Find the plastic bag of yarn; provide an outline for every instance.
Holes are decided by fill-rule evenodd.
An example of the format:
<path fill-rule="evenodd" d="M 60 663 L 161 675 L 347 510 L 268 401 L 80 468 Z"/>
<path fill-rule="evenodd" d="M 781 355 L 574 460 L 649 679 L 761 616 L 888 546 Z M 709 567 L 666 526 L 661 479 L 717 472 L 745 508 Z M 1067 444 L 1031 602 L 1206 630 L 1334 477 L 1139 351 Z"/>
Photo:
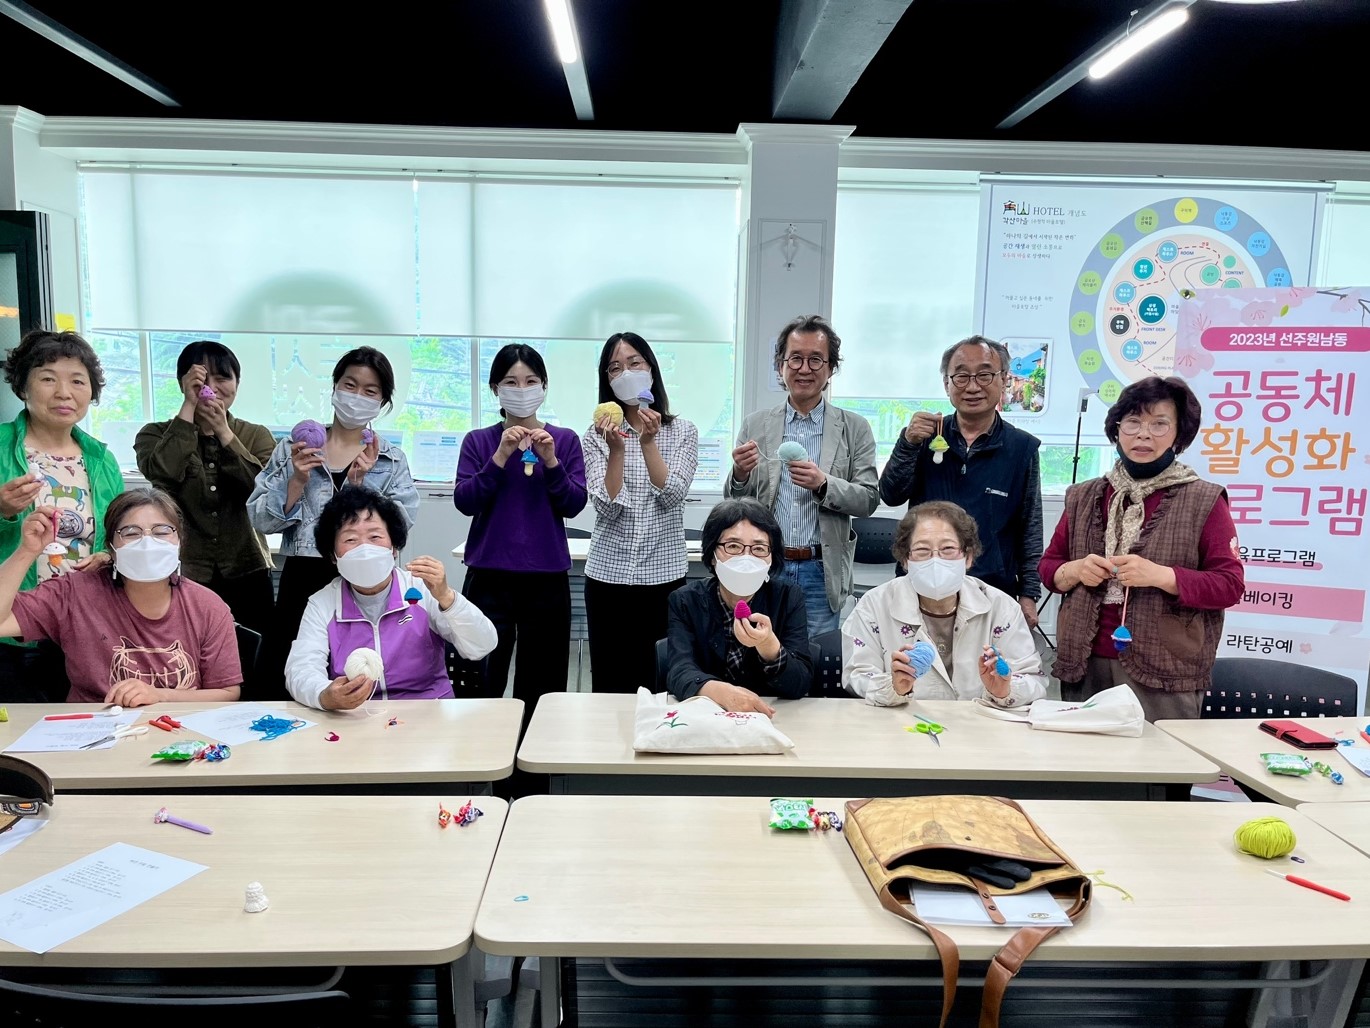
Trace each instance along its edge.
<path fill-rule="evenodd" d="M 151 759 L 160 761 L 177 762 L 185 762 L 195 760 L 210 744 L 203 740 L 183 740 L 168 745 L 152 753 Z"/>
<path fill-rule="evenodd" d="M 813 828 L 813 822 L 810 814 L 813 804 L 812 799 L 774 798 L 770 801 L 771 814 L 768 827 L 777 830 L 809 830 Z"/>

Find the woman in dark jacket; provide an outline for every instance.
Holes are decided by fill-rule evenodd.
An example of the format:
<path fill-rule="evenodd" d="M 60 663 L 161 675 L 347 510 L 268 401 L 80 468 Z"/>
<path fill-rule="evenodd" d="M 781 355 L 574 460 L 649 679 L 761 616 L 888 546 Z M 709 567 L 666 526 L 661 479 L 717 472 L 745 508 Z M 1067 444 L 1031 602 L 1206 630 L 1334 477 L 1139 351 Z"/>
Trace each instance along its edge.
<path fill-rule="evenodd" d="M 803 591 L 793 582 L 776 577 L 784 565 L 781 529 L 771 512 L 754 499 L 732 499 L 715 505 L 702 530 L 703 561 L 713 574 L 707 579 L 696 580 L 670 594 L 668 631 L 669 691 L 678 699 L 704 694 L 729 711 L 758 711 L 772 716 L 775 710 L 760 697 L 801 698 L 809 693 L 813 675 Z M 745 603 L 751 615 L 737 618 L 739 603 Z"/>

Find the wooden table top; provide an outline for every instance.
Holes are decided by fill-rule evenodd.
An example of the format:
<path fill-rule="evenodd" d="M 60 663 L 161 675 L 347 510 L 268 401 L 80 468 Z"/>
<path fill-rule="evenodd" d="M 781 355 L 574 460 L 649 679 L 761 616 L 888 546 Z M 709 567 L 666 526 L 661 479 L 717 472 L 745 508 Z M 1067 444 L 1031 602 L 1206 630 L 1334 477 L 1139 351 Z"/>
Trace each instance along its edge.
<path fill-rule="evenodd" d="M 474 803 L 485 815 L 469 826 L 438 828 L 438 802 L 455 812 L 470 796 L 294 796 L 194 795 L 166 793 L 129 795 L 59 795 L 50 812 L 50 824 L 0 857 L 0 892 L 10 890 L 119 841 L 207 865 L 208 870 L 40 956 L 0 940 L 0 965 L 114 967 L 312 966 L 338 964 L 439 964 L 457 959 L 469 950 L 475 913 L 508 808 L 500 798 L 478 797 Z M 259 880 L 271 904 L 267 911 L 251 915 L 242 910 L 246 885 Z M 212 836 L 152 820 L 159 807 L 214 829 Z"/>
<path fill-rule="evenodd" d="M 150 754 L 173 741 L 200 737 L 187 730 L 170 734 L 153 729 L 145 735 L 123 739 L 112 748 L 87 751 L 14 754 L 48 771 L 58 790 L 159 790 L 181 788 L 474 782 L 499 780 L 511 774 L 524 703 L 513 699 L 399 700 L 370 704 L 375 717 L 360 709 L 346 712 L 319 711 L 293 702 L 251 703 L 286 717 L 315 721 L 315 726 L 273 739 L 231 746 L 231 757 L 221 762 L 168 763 L 150 760 Z M 4 749 L 46 714 L 101 710 L 98 704 L 9 704 L 9 722 L 0 724 L 0 750 Z M 164 713 L 176 718 L 223 704 L 163 703 L 140 708 L 140 725 Z M 330 730 L 340 737 L 334 743 L 324 740 Z M 391 716 L 402 722 L 389 728 Z"/>
<path fill-rule="evenodd" d="M 1296 809 L 1303 815 L 1366 854 L 1370 854 L 1370 801 L 1364 802 L 1316 802 L 1299 804 Z"/>
<path fill-rule="evenodd" d="M 514 802 L 474 926 L 477 944 L 488 953 L 548 956 L 686 957 L 812 959 L 935 959 L 935 950 L 923 932 L 882 908 L 842 833 L 771 830 L 767 799 L 720 797 L 532 796 Z M 1027 800 L 1020 804 L 1079 867 L 1129 891 L 1130 901 L 1113 889 L 1095 886 L 1092 904 L 1074 925 L 1049 939 L 1032 959 L 1059 961 L 1202 961 L 1361 958 L 1370 956 L 1370 922 L 1355 915 L 1355 902 L 1370 902 L 1370 859 L 1294 810 L 1284 812 L 1298 836 L 1307 864 L 1273 863 L 1352 895 L 1352 905 L 1267 876 L 1267 862 L 1235 851 L 1231 834 L 1252 813 L 1248 804 Z M 1011 935 L 1001 929 L 947 927 L 966 959 L 988 959 Z M 818 799 L 818 808 L 842 810 L 842 799 Z"/>
<path fill-rule="evenodd" d="M 811 698 L 776 701 L 775 725 L 795 742 L 795 749 L 783 754 L 715 755 L 636 754 L 632 748 L 635 695 L 549 693 L 540 698 L 518 754 L 519 766 L 530 771 L 557 774 L 655 776 L 761 776 L 856 778 L 885 777 L 919 779 L 1193 783 L 1217 780 L 1217 766 L 1148 725 L 1139 738 L 1034 730 L 1026 725 L 999 721 L 976 712 L 971 703 L 952 701 L 921 702 L 905 707 L 876 707 L 854 698 Z M 926 735 L 906 732 L 905 727 L 916 723 L 915 713 L 945 725 L 940 747 Z"/>
<path fill-rule="evenodd" d="M 1260 730 L 1258 726 L 1264 718 L 1233 719 L 1170 720 L 1157 722 L 1157 727 L 1219 765 L 1226 774 L 1281 804 L 1292 806 L 1307 802 L 1341 802 L 1370 800 L 1370 781 L 1334 750 L 1303 750 Z M 1270 752 L 1300 754 L 1315 762 L 1320 760 L 1343 775 L 1345 783 L 1339 786 L 1316 772 L 1304 777 L 1278 775 L 1267 772 L 1259 754 Z M 1366 724 L 1366 718 L 1337 718 L 1289 719 L 1329 736 L 1356 739 L 1356 748 L 1365 751 L 1370 745 L 1358 733 Z"/>

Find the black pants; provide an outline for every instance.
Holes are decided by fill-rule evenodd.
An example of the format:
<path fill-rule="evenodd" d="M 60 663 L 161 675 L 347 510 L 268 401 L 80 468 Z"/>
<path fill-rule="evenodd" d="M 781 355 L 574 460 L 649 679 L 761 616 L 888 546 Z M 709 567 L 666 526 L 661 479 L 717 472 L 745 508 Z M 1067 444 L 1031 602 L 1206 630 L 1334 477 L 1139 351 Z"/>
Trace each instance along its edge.
<path fill-rule="evenodd" d="M 656 642 L 667 635 L 669 594 L 686 583 L 684 578 L 663 584 L 642 586 L 610 584 L 586 577 L 584 587 L 593 691 L 608 693 L 634 693 L 640 685 L 656 693 Z"/>
<path fill-rule="evenodd" d="M 70 686 L 65 667 L 65 658 L 61 649 L 52 641 L 44 639 L 32 647 L 0 644 L 0 703 L 60 703 L 66 701 Z"/>
<path fill-rule="evenodd" d="M 297 635 L 304 610 L 310 597 L 337 577 L 336 566 L 333 561 L 317 557 L 289 556 L 283 565 L 272 623 L 268 626 L 251 694 L 256 700 L 289 699 L 284 683 L 284 668 L 292 645 Z"/>
<path fill-rule="evenodd" d="M 504 695 L 516 641 L 519 645 L 514 662 L 513 696 L 525 703 L 520 733 L 520 741 L 539 699 L 545 693 L 565 690 L 568 678 L 571 613 L 568 573 L 515 572 L 467 567 L 462 594 L 489 618 L 497 630 L 498 644 L 485 660 L 485 668 L 477 695 L 494 699 Z M 548 776 L 531 774 L 516 769 L 510 779 L 495 783 L 496 792 L 508 799 L 548 791 Z"/>
<path fill-rule="evenodd" d="M 265 648 L 265 640 L 274 627 L 274 611 L 275 605 L 271 572 L 265 568 L 239 576 L 226 577 L 216 570 L 211 579 L 203 584 L 218 595 L 229 607 L 235 622 L 259 633 L 263 638 L 263 646 L 258 653 L 259 664 Z M 256 700 L 274 698 L 259 694 L 260 682 L 255 665 L 241 667 L 243 677 L 242 700 Z"/>

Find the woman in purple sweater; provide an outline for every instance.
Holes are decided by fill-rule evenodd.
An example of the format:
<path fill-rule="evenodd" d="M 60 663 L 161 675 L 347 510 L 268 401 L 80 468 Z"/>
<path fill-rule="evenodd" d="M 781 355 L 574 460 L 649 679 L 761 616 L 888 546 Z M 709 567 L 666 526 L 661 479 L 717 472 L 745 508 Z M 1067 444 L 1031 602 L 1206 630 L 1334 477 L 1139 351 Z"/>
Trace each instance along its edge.
<path fill-rule="evenodd" d="M 577 432 L 541 422 L 536 413 L 546 397 L 547 373 L 541 354 L 527 344 L 515 343 L 504 346 L 493 359 L 488 384 L 499 399 L 503 422 L 467 433 L 461 448 L 454 495 L 455 507 L 473 519 L 466 543 L 463 594 L 494 623 L 500 642 L 489 656 L 482 695 L 503 696 L 515 641 L 520 642 L 514 673 L 514 696 L 525 701 L 525 723 L 541 694 L 565 688 L 568 676 L 571 611 L 568 573 L 572 566 L 563 521 L 580 513 L 588 501 L 583 456 Z"/>

